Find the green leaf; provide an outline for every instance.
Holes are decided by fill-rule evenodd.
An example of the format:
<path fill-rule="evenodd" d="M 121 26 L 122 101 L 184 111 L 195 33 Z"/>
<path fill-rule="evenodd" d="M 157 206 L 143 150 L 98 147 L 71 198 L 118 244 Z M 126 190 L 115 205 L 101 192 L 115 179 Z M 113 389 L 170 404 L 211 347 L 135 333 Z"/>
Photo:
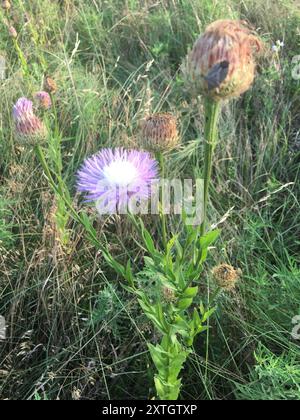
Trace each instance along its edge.
<path fill-rule="evenodd" d="M 221 232 L 220 230 L 215 230 L 208 233 L 204 236 L 200 238 L 200 245 L 202 249 L 206 249 L 212 245 L 217 239 L 219 236 Z"/>
<path fill-rule="evenodd" d="M 157 313 L 157 309 L 155 306 L 153 307 L 143 300 L 142 299 L 138 299 L 138 301 L 144 313 L 153 323 L 158 329 L 161 333 L 166 334 L 166 328 L 164 320 L 160 319 L 161 318 L 160 314 Z"/>
<path fill-rule="evenodd" d="M 202 316 L 205 314 L 205 308 L 203 304 L 203 302 L 201 302 L 199 308 L 200 312 Z"/>
<path fill-rule="evenodd" d="M 193 299 L 191 298 L 184 298 L 179 300 L 177 305 L 178 309 L 183 310 L 187 309 L 188 308 L 192 305 L 193 301 Z"/>
<path fill-rule="evenodd" d="M 148 342 L 148 346 L 151 356 L 151 357 L 158 371 L 158 372 L 162 372 L 166 370 L 167 362 L 167 354 L 159 347 L 161 346 L 156 346 L 156 347 L 149 343 Z"/>
<path fill-rule="evenodd" d="M 216 310 L 216 307 L 215 307 L 211 309 L 210 310 L 205 312 L 203 315 L 202 319 L 202 323 L 206 322 L 210 317 Z"/>
<path fill-rule="evenodd" d="M 126 268 L 126 273 L 125 275 L 128 282 L 130 286 L 134 287 L 134 279 L 131 267 L 131 263 L 130 260 L 128 260 Z"/>
<path fill-rule="evenodd" d="M 102 254 L 107 263 L 119 274 L 125 278 L 125 275 L 126 271 L 124 266 L 120 264 L 109 254 L 105 252 L 102 253 L 104 254 Z"/>
<path fill-rule="evenodd" d="M 179 261 L 180 262 L 183 256 L 183 248 L 178 239 L 176 239 L 175 245 L 177 253 L 177 257 Z"/>
<path fill-rule="evenodd" d="M 167 254 L 169 255 L 171 252 L 178 238 L 178 235 L 174 235 L 176 236 L 173 236 L 170 240 L 167 245 Z"/>
<path fill-rule="evenodd" d="M 194 298 L 198 293 L 198 286 L 194 286 L 196 287 L 190 287 L 186 289 L 182 295 L 182 297 L 187 298 Z"/>
<path fill-rule="evenodd" d="M 194 310 L 193 317 L 193 321 L 192 321 L 194 325 L 195 330 L 196 329 L 200 326 L 202 326 L 202 321 L 196 308 Z"/>
<path fill-rule="evenodd" d="M 155 247 L 154 242 L 149 232 L 144 228 L 143 229 L 142 233 L 144 241 L 148 251 L 151 255 L 156 254 L 156 250 Z"/>
<path fill-rule="evenodd" d="M 122 284 L 122 288 L 128 292 L 134 294 L 136 294 L 136 290 L 133 288 L 124 284 Z"/>

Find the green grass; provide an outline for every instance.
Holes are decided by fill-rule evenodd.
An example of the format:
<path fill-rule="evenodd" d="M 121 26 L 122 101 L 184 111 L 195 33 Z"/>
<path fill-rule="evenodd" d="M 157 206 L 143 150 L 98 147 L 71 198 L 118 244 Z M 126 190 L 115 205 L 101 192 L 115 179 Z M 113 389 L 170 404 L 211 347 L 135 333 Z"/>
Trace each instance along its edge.
<path fill-rule="evenodd" d="M 89 243 L 79 223 L 69 220 L 70 241 L 67 252 L 58 247 L 53 210 L 54 196 L 31 149 L 17 144 L 14 137 L 11 108 L 18 97 L 31 95 L 41 87 L 44 73 L 52 76 L 58 83 L 56 102 L 59 128 L 62 135 L 63 177 L 69 189 L 76 209 L 81 206 L 74 189 L 75 173 L 85 157 L 105 146 L 136 144 L 136 135 L 140 119 L 149 111 L 172 111 L 179 117 L 183 146 L 169 159 L 167 171 L 174 177 L 194 174 L 195 167 L 201 173 L 203 163 L 197 140 L 203 145 L 203 118 L 185 90 L 180 70 L 182 60 L 198 35 L 208 23 L 220 18 L 240 18 L 249 20 L 266 42 L 268 51 L 260 64 L 255 86 L 241 98 L 226 105 L 222 111 L 221 140 L 216 153 L 209 217 L 211 223 L 221 223 L 222 235 L 206 266 L 203 285 L 211 281 L 210 271 L 215 264 L 226 261 L 242 269 L 243 278 L 235 292 L 221 295 L 217 312 L 210 322 L 208 371 L 206 364 L 206 337 L 200 336 L 184 374 L 182 399 L 300 399 L 300 342 L 292 339 L 292 319 L 300 313 L 300 278 L 299 261 L 300 227 L 299 148 L 300 82 L 291 79 L 292 57 L 300 54 L 300 14 L 290 1 L 230 0 L 93 1 L 59 1 L 39 0 L 32 2 L 16 0 L 9 16 L 19 33 L 18 44 L 28 64 L 29 74 L 22 72 L 20 57 L 0 16 L 0 53 L 7 61 L 6 79 L 0 82 L 0 313 L 8 322 L 7 340 L 0 343 L 0 398 L 19 399 L 145 399 L 154 397 L 153 372 L 145 341 L 156 339 L 150 323 L 142 314 L 136 301 L 120 287 L 119 280 L 106 263 L 98 250 Z M 133 228 L 122 219 L 100 220 L 91 209 L 90 215 L 99 236 L 107 235 L 113 255 L 125 261 L 129 252 L 139 267 L 143 256 L 133 241 Z M 276 59 L 270 51 L 277 39 L 284 40 L 285 46 Z M 149 229 L 155 232 L 155 222 L 148 220 Z M 168 226 L 177 229 L 176 221 L 171 219 Z M 29 20 L 25 26 L 25 7 Z"/>

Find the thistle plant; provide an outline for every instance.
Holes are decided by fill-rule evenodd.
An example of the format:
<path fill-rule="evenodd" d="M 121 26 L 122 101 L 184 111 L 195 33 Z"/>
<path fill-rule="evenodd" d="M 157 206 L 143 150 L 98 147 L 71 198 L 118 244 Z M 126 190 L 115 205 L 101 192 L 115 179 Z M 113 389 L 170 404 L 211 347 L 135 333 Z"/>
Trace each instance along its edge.
<path fill-rule="evenodd" d="M 137 202 L 149 199 L 151 180 L 157 178 L 158 174 L 157 162 L 153 159 L 149 153 L 140 151 L 118 148 L 116 149 L 104 149 L 99 153 L 86 160 L 84 164 L 78 173 L 78 180 L 77 185 L 78 191 L 84 193 L 88 202 L 96 202 L 99 213 L 104 211 L 110 214 L 114 214 L 124 212 L 127 208 L 132 209 L 132 205 Z"/>
<path fill-rule="evenodd" d="M 13 118 L 15 126 L 15 137 L 18 143 L 26 147 L 36 148 L 42 146 L 47 147 L 48 151 L 48 156 L 51 168 L 55 171 L 61 185 L 64 185 L 61 181 L 62 175 L 61 139 L 61 135 L 57 126 L 53 132 L 49 129 L 50 123 L 48 119 L 47 124 L 36 115 L 33 102 L 24 97 L 18 99 L 13 108 Z M 57 204 L 56 219 L 57 229 L 62 246 L 68 245 L 69 235 L 67 225 L 69 218 L 65 205 L 59 194 L 56 198 Z M 45 92 L 38 92 L 36 97 L 39 101 L 40 105 L 44 110 L 48 110 L 51 106 L 52 102 L 49 94 Z M 66 188 L 61 191 L 66 193 Z"/>
<path fill-rule="evenodd" d="M 104 149 L 98 154 L 88 159 L 78 173 L 77 187 L 79 192 L 83 192 L 87 201 L 96 201 L 98 210 L 105 209 L 113 213 L 128 208 L 128 215 L 141 240 L 140 247 L 145 251 L 144 268 L 140 271 L 134 273 L 130 259 L 124 266 L 110 254 L 108 246 L 102 245 L 103 256 L 112 268 L 127 281 L 123 286 L 126 290 L 135 295 L 144 313 L 152 323 L 162 339 L 159 344 L 148 343 L 148 347 L 157 372 L 155 376 L 155 385 L 158 397 L 163 400 L 176 400 L 179 396 L 181 385 L 180 373 L 187 358 L 191 352 L 195 337 L 206 329 L 206 323 L 215 308 L 205 308 L 203 304 L 195 307 L 194 302 L 198 294 L 198 285 L 208 251 L 220 232 L 215 231 L 201 237 L 199 228 L 186 225 L 182 238 L 171 233 L 165 247 L 161 249 L 145 226 L 141 217 L 134 216 L 130 211 L 133 200 L 141 203 L 150 197 L 151 184 L 157 180 L 158 172 L 158 162 L 147 152 Z"/>
<path fill-rule="evenodd" d="M 204 172 L 204 219 L 200 233 L 204 234 L 207 215 L 207 209 L 209 197 L 209 188 L 212 172 L 213 155 L 218 141 L 218 125 L 221 108 L 224 101 L 237 97 L 248 90 L 251 86 L 255 77 L 256 62 L 255 57 L 262 49 L 262 42 L 245 21 L 219 20 L 208 26 L 204 34 L 198 38 L 192 50 L 188 55 L 183 66 L 183 71 L 187 86 L 195 98 L 202 94 L 205 99 L 205 131 L 204 135 L 205 141 Z"/>
<path fill-rule="evenodd" d="M 206 217 L 213 158 L 213 154 L 218 141 L 217 126 L 222 101 L 238 96 L 250 87 L 254 79 L 255 65 L 254 55 L 261 47 L 260 41 L 244 23 L 232 21 L 219 21 L 209 26 L 205 33 L 196 43 L 186 62 L 185 71 L 187 82 L 195 95 L 204 95 L 206 112 L 205 140 L 205 162 L 204 173 L 205 185 L 204 198 L 205 216 L 202 225 L 192 226 L 186 223 L 186 214 L 182 213 L 183 231 L 179 236 L 168 229 L 163 207 L 163 195 L 159 204 L 163 236 L 162 244 L 158 231 L 156 236 L 151 234 L 136 211 L 146 205 L 151 195 L 151 187 L 158 182 L 159 174 L 163 179 L 165 175 L 164 155 L 174 149 L 179 143 L 176 120 L 168 114 L 156 114 L 145 119 L 142 124 L 140 148 L 148 151 L 117 149 L 104 149 L 84 162 L 77 175 L 77 190 L 84 195 L 86 202 L 94 202 L 100 214 L 126 213 L 138 235 L 137 243 L 144 254 L 142 267 L 136 265 L 133 257 L 124 262 L 117 259 L 111 254 L 109 245 L 105 237 L 97 238 L 97 233 L 84 211 L 77 212 L 73 207 L 63 181 L 48 165 L 40 149 L 38 153 L 49 181 L 57 194 L 61 197 L 73 218 L 85 228 L 88 237 L 101 251 L 106 262 L 122 279 L 122 286 L 136 297 L 143 312 L 153 325 L 159 338 L 159 342 L 147 342 L 149 351 L 156 369 L 154 380 L 157 396 L 162 400 L 178 400 L 181 388 L 181 373 L 198 334 L 208 330 L 210 317 L 215 311 L 214 302 L 220 289 L 230 290 L 236 283 L 239 273 L 230 266 L 220 266 L 212 272 L 219 289 L 209 298 L 206 306 L 200 301 L 199 286 L 202 282 L 202 276 L 209 249 L 216 241 L 220 232 L 216 230 L 206 233 Z"/>

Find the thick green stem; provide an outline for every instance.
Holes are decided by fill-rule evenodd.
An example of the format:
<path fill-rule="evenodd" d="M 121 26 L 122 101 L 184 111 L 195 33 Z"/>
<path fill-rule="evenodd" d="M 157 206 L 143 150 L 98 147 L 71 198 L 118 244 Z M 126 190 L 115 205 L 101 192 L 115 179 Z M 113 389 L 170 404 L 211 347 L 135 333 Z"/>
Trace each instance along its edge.
<path fill-rule="evenodd" d="M 185 350 L 178 341 L 171 338 L 171 330 L 169 333 L 164 336 L 161 343 L 159 356 L 162 363 L 159 365 L 159 374 L 155 378 L 155 384 L 158 396 L 160 400 L 176 401 L 179 397 L 181 386 L 181 379 L 178 379 L 180 373 L 187 358 L 189 352 Z M 154 361 L 157 360 L 157 354 Z"/>
<path fill-rule="evenodd" d="M 207 212 L 208 203 L 209 199 L 209 188 L 211 179 L 212 171 L 213 156 L 215 148 L 217 144 L 218 138 L 218 124 L 221 107 L 221 103 L 208 98 L 207 97 L 205 105 L 205 156 L 204 179 L 204 206 L 203 221 L 201 227 L 201 235 L 204 235 L 206 230 Z"/>
<path fill-rule="evenodd" d="M 162 185 L 161 202 L 160 214 L 162 223 L 162 235 L 164 248 L 166 251 L 168 242 L 167 233 L 167 222 L 165 213 L 164 198 L 165 200 L 164 191 L 164 185 Z M 165 164 L 163 152 L 158 154 L 158 159 L 160 164 L 161 174 L 161 178 L 164 183 L 165 179 Z"/>

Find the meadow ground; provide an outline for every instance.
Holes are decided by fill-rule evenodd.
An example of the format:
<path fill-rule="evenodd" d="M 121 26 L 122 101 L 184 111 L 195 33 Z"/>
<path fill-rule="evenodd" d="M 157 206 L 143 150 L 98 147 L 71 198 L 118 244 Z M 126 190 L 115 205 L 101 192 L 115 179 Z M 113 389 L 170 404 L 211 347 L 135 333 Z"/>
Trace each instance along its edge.
<path fill-rule="evenodd" d="M 86 239 L 81 226 L 69 216 L 62 203 L 57 203 L 37 157 L 29 145 L 20 145 L 15 138 L 12 117 L 12 106 L 20 96 L 30 97 L 40 89 L 46 74 L 54 78 L 59 88 L 55 94 L 56 116 L 47 116 L 61 135 L 61 149 L 54 143 L 45 147 L 47 158 L 67 185 L 75 207 L 84 206 L 75 193 L 75 174 L 85 158 L 105 146 L 135 146 L 138 123 L 147 113 L 161 110 L 175 113 L 180 121 L 182 145 L 168 160 L 168 173 L 173 177 L 193 174 L 194 168 L 202 168 L 203 115 L 185 90 L 179 67 L 188 50 L 208 23 L 220 18 L 240 18 L 248 20 L 256 29 L 267 45 L 253 88 L 240 98 L 225 105 L 222 111 L 220 139 L 215 158 L 209 215 L 210 223 L 221 223 L 222 233 L 216 248 L 212 250 L 202 279 L 203 286 L 210 281 L 212 267 L 221 262 L 231 263 L 242 270 L 243 277 L 235 291 L 220 295 L 216 314 L 211 318 L 211 333 L 199 337 L 184 371 L 181 399 L 300 399 L 300 341 L 291 335 L 300 312 L 300 204 L 299 170 L 300 142 L 300 82 L 295 75 L 295 56 L 300 56 L 300 23 L 299 2 L 284 0 L 103 0 L 83 1 L 15 0 L 10 11 L 0 11 L 0 54 L 5 65 L 5 75 L 0 82 L 0 313 L 7 322 L 6 340 L 0 342 L 0 399 L 146 399 L 154 397 L 153 372 L 146 341 L 155 339 L 151 324 L 143 315 L 135 299 L 120 287 L 120 281 L 94 246 Z M 106 235 L 112 254 L 125 261 L 130 256 L 138 266 L 144 257 L 132 239 L 132 228 L 121 219 L 99 220 L 91 206 L 89 213 L 99 236 Z M 7 24 L 13 25 L 18 33 L 16 40 L 8 33 Z M 271 50 L 277 39 L 285 43 L 277 51 Z M 170 217 L 169 229 L 178 228 Z"/>

